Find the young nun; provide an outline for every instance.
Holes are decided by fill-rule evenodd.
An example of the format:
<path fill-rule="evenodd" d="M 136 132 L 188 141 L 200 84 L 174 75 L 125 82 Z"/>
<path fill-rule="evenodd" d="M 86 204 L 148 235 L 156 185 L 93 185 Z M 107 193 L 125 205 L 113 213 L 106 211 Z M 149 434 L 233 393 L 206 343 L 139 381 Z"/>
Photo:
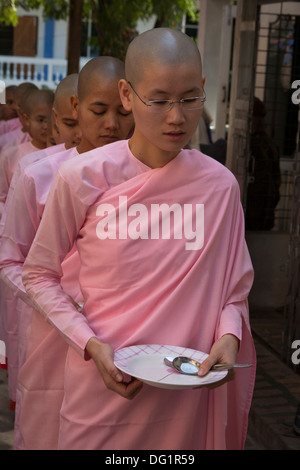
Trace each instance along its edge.
<path fill-rule="evenodd" d="M 24 104 L 27 94 L 34 90 L 38 90 L 37 86 L 29 82 L 25 82 L 17 87 L 15 95 L 15 101 L 13 105 L 18 116 L 17 120 L 19 124 L 17 127 L 0 135 L 0 153 L 5 148 L 26 142 L 30 140 L 30 136 L 28 132 L 27 122 L 25 122 L 24 113 L 22 106 Z"/>
<path fill-rule="evenodd" d="M 52 109 L 54 94 L 49 90 L 35 90 L 26 94 L 25 101 L 21 108 L 24 110 L 24 119 L 26 123 L 30 140 L 26 142 L 3 148 L 0 157 L 0 194 L 1 214 L 2 214 L 8 191 L 16 165 L 22 157 L 37 150 L 46 148 L 47 142 L 47 125 Z"/>
<path fill-rule="evenodd" d="M 5 92 L 5 104 L 0 105 L 1 112 L 0 131 L 0 136 L 8 132 L 12 131 L 21 127 L 21 123 L 18 117 L 16 106 L 16 94 L 17 86 L 14 85 L 6 87 Z"/>
<path fill-rule="evenodd" d="M 15 128 L 15 126 L 20 125 L 20 123 L 16 123 L 12 120 L 14 120 L 18 117 L 16 109 L 15 101 L 15 97 L 17 88 L 17 86 L 13 85 L 11 86 L 6 87 L 5 92 L 5 103 L 0 106 L 0 108 L 2 111 L 2 118 L 10 128 L 11 129 Z M 1 122 L 0 123 L 0 132 L 4 131 L 1 128 L 3 125 L 5 130 L 5 124 Z"/>
<path fill-rule="evenodd" d="M 42 218 L 44 206 L 51 183 L 61 163 L 69 159 L 85 158 L 86 151 L 113 141 L 126 138 L 133 127 L 132 113 L 123 109 L 118 90 L 118 81 L 125 76 L 124 62 L 111 57 L 99 57 L 89 61 L 79 74 L 78 93 L 73 99 L 74 105 L 74 115 L 82 131 L 81 141 L 76 148 L 67 150 L 35 163 L 26 168 L 17 183 L 2 238 L 1 276 L 20 298 L 28 302 L 21 280 L 21 269 Z M 34 312 L 31 319 L 32 309 L 26 303 L 27 323 L 30 318 L 30 326 L 26 350 L 26 360 L 20 369 L 17 401 L 15 431 L 15 448 L 24 449 L 57 449 L 59 414 L 63 393 L 64 362 L 67 349 L 67 345 L 54 329 L 41 319 L 39 313 Z M 61 266 L 64 274 L 63 287 L 71 304 L 82 300 L 78 282 L 79 260 L 76 250 L 72 248 Z M 58 127 L 64 119 L 57 119 Z M 16 227 L 22 225 L 22 232 Z M 66 117 L 67 113 L 63 111 L 62 116 Z"/>
<path fill-rule="evenodd" d="M 36 151 L 46 145 L 45 130 L 44 122 L 49 118 L 53 101 L 53 96 L 52 92 L 46 91 L 41 91 L 34 85 L 30 83 L 24 83 L 18 87 L 16 94 L 16 102 L 22 127 L 18 130 L 22 135 L 20 139 L 17 138 L 7 142 L 2 149 L 0 155 L 0 220 L 2 219 L 6 201 L 16 164 L 22 157 L 31 152 Z M 9 326 L 6 323 L 6 319 L 10 311 L 16 309 L 16 300 L 1 280 L 0 282 L 0 339 L 6 343 L 9 341 L 6 335 Z M 13 360 L 10 365 L 11 369 L 10 377 L 14 383 L 13 377 L 16 375 L 17 368 Z M 13 386 L 9 388 L 12 409 L 14 409 L 15 397 Z M 43 123 L 37 122 L 31 122 L 32 118 L 33 120 L 42 119 Z M 5 134 L 1 137 L 5 137 L 9 134 Z M 11 331 L 13 336 L 15 331 Z M 23 135 L 26 137 L 24 140 Z"/>
<path fill-rule="evenodd" d="M 59 108 L 59 112 L 69 117 L 71 126 L 70 128 L 65 126 L 60 120 L 58 124 L 58 132 L 55 145 L 49 145 L 49 120 L 54 121 L 54 116 L 51 112 L 47 127 L 47 147 L 26 155 L 19 160 L 14 171 L 0 222 L 0 236 L 4 229 L 7 213 L 16 209 L 10 205 L 10 198 L 12 197 L 16 183 L 21 174 L 27 166 L 46 157 L 65 150 L 71 148 L 75 142 L 79 143 L 78 136 L 80 133 L 78 121 L 72 118 L 71 96 L 77 93 L 78 74 L 74 74 L 67 77 L 61 81 L 56 90 L 53 110 Z M 26 338 L 26 332 L 28 320 L 26 313 L 26 305 L 14 295 L 13 284 L 3 285 L 3 281 L 0 281 L 2 294 L 1 305 L 1 318 L 0 325 L 1 337 L 5 340 L 6 348 L 8 376 L 8 389 L 10 400 L 10 407 L 14 408 L 16 400 L 17 378 L 20 365 L 24 362 Z M 4 254 L 5 249 L 5 243 L 2 248 Z M 60 142 L 63 137 L 66 142 Z"/>
<path fill-rule="evenodd" d="M 132 111 L 135 119 L 135 130 L 129 141 L 118 142 L 90 152 L 83 158 L 64 163 L 60 168 L 50 191 L 40 227 L 24 264 L 23 279 L 27 293 L 46 320 L 57 329 L 69 344 L 58 449 L 182 449 L 241 449 L 244 444 L 255 373 L 255 354 L 249 326 L 247 298 L 253 279 L 253 270 L 244 239 L 244 219 L 237 180 L 224 166 L 196 150 L 183 149 L 193 134 L 203 110 L 204 95 L 200 54 L 196 45 L 187 35 L 171 29 L 159 28 L 143 33 L 131 42 L 126 56 L 126 79 L 120 80 L 120 94 L 125 109 Z M 212 389 L 205 387 L 181 390 L 163 389 L 141 383 L 136 377 L 128 381 L 114 363 L 114 352 L 135 345 L 175 345 L 208 353 L 199 373 L 199 383 L 216 362 L 250 362 L 253 367 L 239 370 L 233 379 L 229 374 Z M 77 311 L 61 287 L 61 263 L 75 241 L 81 262 L 79 280 L 84 302 L 83 314 Z M 169 207 L 166 218 L 162 221 L 154 215 L 158 204 L 162 210 Z M 176 225 L 169 212 L 177 208 Z"/>

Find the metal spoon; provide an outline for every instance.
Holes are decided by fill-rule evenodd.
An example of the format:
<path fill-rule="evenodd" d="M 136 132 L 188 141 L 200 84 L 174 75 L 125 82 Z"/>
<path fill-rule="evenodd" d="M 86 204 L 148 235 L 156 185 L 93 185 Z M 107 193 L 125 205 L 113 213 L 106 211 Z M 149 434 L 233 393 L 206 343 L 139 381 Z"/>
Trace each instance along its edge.
<path fill-rule="evenodd" d="M 201 364 L 197 361 L 193 359 L 184 356 L 172 357 L 169 356 L 164 358 L 164 362 L 169 366 L 175 368 L 179 372 L 183 374 L 192 375 L 197 375 Z M 216 364 L 212 366 L 211 370 L 219 371 L 232 369 L 233 368 L 237 368 L 250 367 L 253 365 L 248 363 L 244 364 L 240 364 L 236 363 L 232 364 L 225 364 L 227 363 L 221 364 Z"/>

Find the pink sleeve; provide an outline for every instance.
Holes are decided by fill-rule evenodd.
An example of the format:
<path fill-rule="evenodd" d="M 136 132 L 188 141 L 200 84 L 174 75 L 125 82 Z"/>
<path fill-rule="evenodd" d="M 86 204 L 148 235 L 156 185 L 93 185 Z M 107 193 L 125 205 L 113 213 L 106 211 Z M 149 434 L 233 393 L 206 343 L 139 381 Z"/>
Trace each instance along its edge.
<path fill-rule="evenodd" d="M 231 233 L 231 241 L 230 248 L 227 255 L 227 269 L 228 275 L 224 284 L 224 292 L 226 292 L 223 309 L 220 317 L 219 324 L 216 335 L 217 339 L 226 334 L 232 334 L 242 341 L 242 333 L 244 320 L 248 325 L 248 302 L 247 300 L 249 288 L 253 281 L 253 269 L 247 246 L 245 241 L 244 224 L 244 213 L 240 201 L 240 195 L 238 186 L 236 185 L 237 190 L 236 194 L 235 209 L 235 213 Z"/>
<path fill-rule="evenodd" d="M 241 342 L 242 338 L 242 325 L 243 311 L 246 307 L 247 312 L 247 305 L 245 305 L 245 301 L 241 301 L 240 303 L 226 305 L 226 306 L 223 310 L 222 314 L 217 333 L 217 339 L 226 334 L 231 334 L 237 337 Z"/>
<path fill-rule="evenodd" d="M 84 315 L 78 312 L 71 302 L 68 295 L 63 290 L 60 283 L 62 275 L 61 263 L 72 248 L 85 218 L 88 206 L 78 198 L 75 191 L 73 191 L 58 172 L 49 193 L 42 219 L 35 239 L 24 264 L 23 273 L 23 281 L 28 295 L 38 311 L 55 327 L 66 340 L 81 355 L 85 357 L 85 347 L 88 340 L 95 335 L 89 326 Z"/>
<path fill-rule="evenodd" d="M 5 207 L 5 220 L 3 221 L 0 258 L 1 279 L 13 290 L 14 294 L 30 305 L 32 305 L 26 293 L 22 280 L 22 272 L 23 264 L 28 253 L 37 230 L 39 223 L 39 216 L 37 207 L 35 186 L 26 174 L 21 174 L 12 190 Z"/>
<path fill-rule="evenodd" d="M 3 208 L 6 200 L 9 188 L 10 182 L 10 177 L 9 158 L 11 151 L 10 153 L 11 148 L 10 147 L 1 152 L 0 161 L 0 202 Z"/>

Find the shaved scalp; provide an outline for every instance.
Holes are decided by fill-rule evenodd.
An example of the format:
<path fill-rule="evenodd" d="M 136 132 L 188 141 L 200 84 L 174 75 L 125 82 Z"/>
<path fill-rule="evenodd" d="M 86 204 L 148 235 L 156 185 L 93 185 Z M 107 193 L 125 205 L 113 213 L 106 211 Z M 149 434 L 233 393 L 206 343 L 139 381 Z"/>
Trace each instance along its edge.
<path fill-rule="evenodd" d="M 92 59 L 83 67 L 79 74 L 78 85 L 78 97 L 81 101 L 86 95 L 93 87 L 93 83 L 108 80 L 106 79 L 113 80 L 111 79 L 119 80 L 125 77 L 125 64 L 119 59 L 109 56 L 100 56 Z"/>
<path fill-rule="evenodd" d="M 54 99 L 54 93 L 50 90 L 44 90 L 36 89 L 38 90 L 34 90 L 29 93 L 27 93 L 23 103 L 22 104 L 22 108 L 23 112 L 29 116 L 33 113 L 37 105 L 41 103 L 41 104 L 45 104 L 49 106 L 50 107 L 52 107 Z"/>
<path fill-rule="evenodd" d="M 33 90 L 38 90 L 38 87 L 32 83 L 30 82 L 24 82 L 18 86 L 16 92 L 16 100 L 19 102 L 26 94 L 31 92 Z"/>
<path fill-rule="evenodd" d="M 180 31 L 169 28 L 155 28 L 139 35 L 131 42 L 128 48 L 125 61 L 126 71 L 126 79 L 137 84 L 142 80 L 144 68 L 154 66 L 155 63 L 160 64 L 179 65 L 181 64 L 192 63 L 194 68 L 198 65 L 202 76 L 202 66 L 200 52 L 195 42 L 188 36 Z"/>
<path fill-rule="evenodd" d="M 67 76 L 63 79 L 61 81 L 58 85 L 55 91 L 53 107 L 56 108 L 59 106 L 59 102 L 63 99 L 67 98 L 68 99 L 73 95 L 77 96 L 78 82 L 78 75 L 79 74 L 75 73 Z"/>

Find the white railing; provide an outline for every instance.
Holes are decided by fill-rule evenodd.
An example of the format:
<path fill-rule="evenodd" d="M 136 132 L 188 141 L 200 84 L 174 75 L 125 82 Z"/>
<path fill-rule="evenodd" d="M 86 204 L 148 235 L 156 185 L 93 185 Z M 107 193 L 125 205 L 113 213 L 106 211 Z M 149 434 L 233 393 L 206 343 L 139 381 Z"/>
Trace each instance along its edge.
<path fill-rule="evenodd" d="M 63 59 L 27 57 L 11 56 L 0 56 L 0 79 L 4 82 L 6 86 L 13 85 L 18 85 L 25 81 L 31 82 L 35 84 L 40 88 L 45 87 L 52 89 L 56 88 L 57 84 L 67 75 L 67 60 Z M 80 63 L 80 70 L 89 59 L 87 58 L 81 58 Z"/>

